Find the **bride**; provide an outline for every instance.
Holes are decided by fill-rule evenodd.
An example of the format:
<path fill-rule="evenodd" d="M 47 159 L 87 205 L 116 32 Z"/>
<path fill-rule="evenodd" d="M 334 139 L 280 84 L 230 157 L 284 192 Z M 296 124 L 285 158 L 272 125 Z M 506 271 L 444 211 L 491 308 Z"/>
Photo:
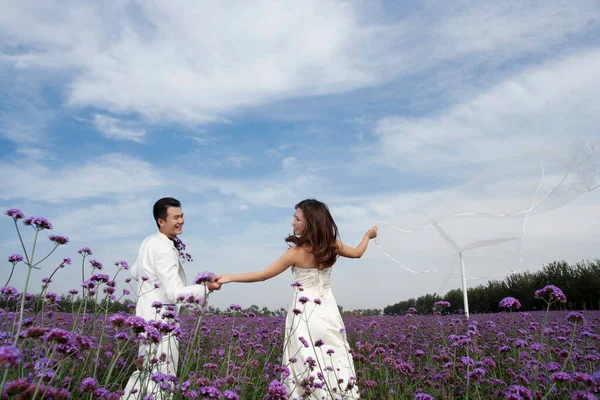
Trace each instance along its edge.
<path fill-rule="evenodd" d="M 217 283 L 266 281 L 291 267 L 295 278 L 294 289 L 294 301 L 287 313 L 282 363 L 290 372 L 284 374 L 284 382 L 292 398 L 315 399 L 359 399 L 359 391 L 355 382 L 356 376 L 343 322 L 331 289 L 330 280 L 331 273 L 338 256 L 353 258 L 360 258 L 366 250 L 369 240 L 377 236 L 377 226 L 373 227 L 366 232 L 361 242 L 356 248 L 346 245 L 340 241 L 337 227 L 326 205 L 318 200 L 308 199 L 296 204 L 293 223 L 293 234 L 284 239 L 291 247 L 264 270 L 237 274 L 225 274 L 217 276 Z"/>

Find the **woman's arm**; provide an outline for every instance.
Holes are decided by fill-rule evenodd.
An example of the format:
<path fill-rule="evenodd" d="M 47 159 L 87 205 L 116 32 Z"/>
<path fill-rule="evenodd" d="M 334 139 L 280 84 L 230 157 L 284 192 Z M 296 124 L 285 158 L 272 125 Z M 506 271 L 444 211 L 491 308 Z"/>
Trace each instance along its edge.
<path fill-rule="evenodd" d="M 339 240 L 337 242 L 337 251 L 338 255 L 349 258 L 360 258 L 365 252 L 367 248 L 370 239 L 377 237 L 377 226 L 374 226 L 366 232 L 363 238 L 357 247 L 352 247 L 345 244 Z"/>
<path fill-rule="evenodd" d="M 263 270 L 236 274 L 224 274 L 216 276 L 218 284 L 224 284 L 232 282 L 245 283 L 264 281 L 278 275 L 294 264 L 296 264 L 297 258 L 297 248 L 290 248 L 281 256 Z"/>

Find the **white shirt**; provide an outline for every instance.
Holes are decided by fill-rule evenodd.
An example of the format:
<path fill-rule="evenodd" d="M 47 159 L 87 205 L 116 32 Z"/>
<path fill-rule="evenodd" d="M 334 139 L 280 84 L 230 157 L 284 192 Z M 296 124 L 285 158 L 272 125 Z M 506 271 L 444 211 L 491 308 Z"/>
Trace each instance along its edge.
<path fill-rule="evenodd" d="M 164 304 L 175 304 L 180 296 L 188 297 L 190 295 L 199 298 L 205 295 L 205 286 L 194 284 L 186 287 L 186 276 L 179 260 L 178 253 L 172 241 L 160 231 L 144 239 L 139 249 L 137 258 L 131 270 L 132 278 L 139 282 L 137 297 L 136 315 L 148 320 L 155 319 L 157 315 L 156 311 L 152 306 L 152 302 L 160 302 Z M 155 288 L 155 283 L 159 283 L 159 288 Z M 145 276 L 147 280 L 141 278 Z"/>

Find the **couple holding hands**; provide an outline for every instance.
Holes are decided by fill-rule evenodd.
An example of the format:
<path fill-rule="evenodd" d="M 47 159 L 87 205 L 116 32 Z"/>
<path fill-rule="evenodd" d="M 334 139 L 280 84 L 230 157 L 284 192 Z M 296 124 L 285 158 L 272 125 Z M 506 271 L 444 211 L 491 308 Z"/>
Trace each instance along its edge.
<path fill-rule="evenodd" d="M 355 382 L 356 375 L 342 319 L 331 289 L 330 279 L 332 268 L 338 257 L 359 258 L 366 252 L 369 241 L 377 236 L 377 226 L 368 230 L 357 247 L 352 247 L 339 241 L 338 229 L 326 205 L 319 201 L 307 198 L 296 205 L 293 221 L 293 234 L 284 239 L 289 247 L 279 258 L 262 270 L 243 273 L 218 275 L 214 281 L 207 284 L 208 290 L 219 290 L 223 284 L 235 282 L 246 283 L 264 281 L 280 274 L 291 267 L 294 275 L 295 296 L 287 314 L 282 362 L 288 371 L 282 378 L 291 398 L 329 398 L 352 399 L 359 398 L 359 392 Z M 158 303 L 175 305 L 179 299 L 191 296 L 199 298 L 205 295 L 206 289 L 204 285 L 186 285 L 185 273 L 180 263 L 176 237 L 183 232 L 184 217 L 180 202 L 173 198 L 163 198 L 154 203 L 153 214 L 159 231 L 145 239 L 139 249 L 137 259 L 131 271 L 133 277 L 140 285 L 135 314 L 147 320 L 157 319 L 158 314 L 152 305 Z M 169 398 L 150 377 L 155 372 L 176 376 L 179 354 L 179 343 L 176 336 L 167 333 L 156 346 L 140 345 L 139 354 L 148 368 L 134 372 L 128 382 L 122 399 L 142 399 L 151 394 L 156 400 Z M 308 302 L 314 302 L 315 306 L 309 317 L 300 310 Z M 167 361 L 149 366 L 150 359 L 155 356 Z M 305 338 L 314 338 L 316 343 L 308 343 Z"/>

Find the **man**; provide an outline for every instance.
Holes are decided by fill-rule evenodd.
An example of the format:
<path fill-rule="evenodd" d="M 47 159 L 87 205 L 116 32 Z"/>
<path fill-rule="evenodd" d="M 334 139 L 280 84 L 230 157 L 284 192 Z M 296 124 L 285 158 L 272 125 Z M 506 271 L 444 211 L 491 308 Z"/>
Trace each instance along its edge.
<path fill-rule="evenodd" d="M 179 260 L 179 252 L 176 247 L 177 237 L 182 231 L 184 216 L 180 201 L 169 197 L 158 200 L 154 205 L 153 212 L 159 231 L 145 239 L 139 248 L 137 259 L 131 270 L 132 277 L 139 282 L 138 296 L 135 315 L 146 320 L 162 320 L 159 310 L 170 305 L 176 312 L 178 299 L 193 297 L 198 299 L 206 295 L 206 287 L 202 285 L 186 285 L 186 276 Z M 153 343 L 140 345 L 139 354 L 143 361 L 142 370 L 134 371 L 127 384 L 122 399 L 133 400 L 152 395 L 156 399 L 165 399 L 171 397 L 162 393 L 158 383 L 149 378 L 158 372 L 167 375 L 176 376 L 179 354 L 178 350 L 179 344 L 177 337 L 171 333 L 165 333 L 157 344 L 156 334 Z M 209 290 L 220 290 L 220 284 L 210 282 L 207 286 Z M 146 335 L 151 338 L 151 333 L 147 330 Z"/>

